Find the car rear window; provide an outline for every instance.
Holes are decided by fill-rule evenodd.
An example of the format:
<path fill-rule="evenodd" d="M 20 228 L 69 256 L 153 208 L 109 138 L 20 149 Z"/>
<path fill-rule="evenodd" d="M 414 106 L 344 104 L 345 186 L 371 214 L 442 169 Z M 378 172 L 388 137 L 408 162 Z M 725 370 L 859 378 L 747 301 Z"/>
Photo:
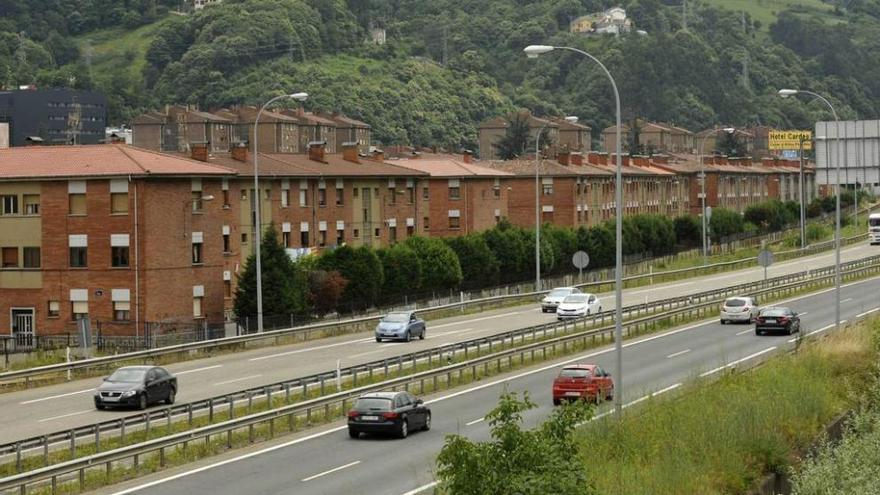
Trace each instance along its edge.
<path fill-rule="evenodd" d="M 585 369 L 564 369 L 560 371 L 559 377 L 568 378 L 586 378 L 590 377 L 590 371 Z"/>
<path fill-rule="evenodd" d="M 587 298 L 587 296 L 583 295 L 569 295 L 562 301 L 565 303 L 582 303 L 586 302 Z"/>
<path fill-rule="evenodd" d="M 553 289 L 549 294 L 549 296 L 554 297 L 560 297 L 565 296 L 571 293 L 571 289 Z"/>
<path fill-rule="evenodd" d="M 360 398 L 355 404 L 354 409 L 366 411 L 386 411 L 391 410 L 391 406 L 392 402 L 390 398 Z"/>
<path fill-rule="evenodd" d="M 788 315 L 788 311 L 784 309 L 768 309 L 761 312 L 761 315 L 764 316 L 776 317 L 777 316 L 786 316 Z"/>
<path fill-rule="evenodd" d="M 727 299 L 725 302 L 725 306 L 732 307 L 738 307 L 745 306 L 746 302 L 744 299 Z"/>

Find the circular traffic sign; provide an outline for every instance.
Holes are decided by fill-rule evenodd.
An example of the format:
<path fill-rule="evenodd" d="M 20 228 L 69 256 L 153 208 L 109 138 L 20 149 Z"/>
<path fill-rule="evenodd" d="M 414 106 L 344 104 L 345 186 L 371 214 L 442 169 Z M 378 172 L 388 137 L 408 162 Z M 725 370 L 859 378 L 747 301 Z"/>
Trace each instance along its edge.
<path fill-rule="evenodd" d="M 572 261 L 573 265 L 578 269 L 582 269 L 588 266 L 589 262 L 589 255 L 584 251 L 580 250 L 573 254 Z"/>
<path fill-rule="evenodd" d="M 759 265 L 766 268 L 773 264 L 774 260 L 773 253 L 766 249 L 764 249 L 758 253 L 757 260 Z"/>

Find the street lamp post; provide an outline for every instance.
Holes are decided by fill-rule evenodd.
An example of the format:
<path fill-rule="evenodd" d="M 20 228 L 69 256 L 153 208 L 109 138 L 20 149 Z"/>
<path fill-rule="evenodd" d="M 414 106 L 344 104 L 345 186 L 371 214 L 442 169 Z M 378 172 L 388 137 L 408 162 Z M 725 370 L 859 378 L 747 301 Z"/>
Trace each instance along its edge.
<path fill-rule="evenodd" d="M 709 136 L 715 134 L 717 139 L 717 132 L 710 132 L 705 135 L 701 142 L 699 159 L 700 165 L 701 193 L 701 211 L 702 233 L 702 246 L 704 265 L 708 265 L 708 242 L 706 200 L 706 191 L 705 189 L 706 177 L 703 157 L 705 144 Z M 735 128 L 722 128 L 724 132 L 731 134 L 735 132 Z"/>
<path fill-rule="evenodd" d="M 835 139 L 837 146 L 836 181 L 835 231 L 835 297 L 836 301 L 835 308 L 835 327 L 839 329 L 840 323 L 841 289 L 840 266 L 841 213 L 840 210 L 840 153 L 841 147 L 840 136 L 839 119 L 833 106 L 826 98 L 814 92 L 810 91 L 794 89 L 781 89 L 777 92 L 779 96 L 785 98 L 799 94 L 804 94 L 812 96 L 820 100 L 830 108 L 835 121 Z"/>
<path fill-rule="evenodd" d="M 616 415 L 621 418 L 623 389 L 622 364 L 622 229 L 623 207 L 622 188 L 621 123 L 621 108 L 619 92 L 615 80 L 604 64 L 592 55 L 580 49 L 569 47 L 561 47 L 542 45 L 530 45 L 523 50 L 530 59 L 557 49 L 575 52 L 590 59 L 600 66 L 610 81 L 614 92 L 616 109 L 616 189 L 615 193 L 616 215 L 616 239 L 615 254 L 616 258 L 615 271 L 615 355 L 616 359 L 615 372 L 616 376 L 615 381 L 614 400 Z"/>
<path fill-rule="evenodd" d="M 264 104 L 258 112 L 255 118 L 254 129 L 254 201 L 255 209 L 254 228 L 256 271 L 257 307 L 257 326 L 259 334 L 263 332 L 262 284 L 261 265 L 261 232 L 262 226 L 261 207 L 262 197 L 259 185 L 259 170 L 258 159 L 259 155 L 258 140 L 258 126 L 260 117 L 263 111 L 272 104 L 280 99 L 289 98 L 299 101 L 305 101 L 308 97 L 308 93 L 300 92 L 302 93 L 287 94 L 274 97 Z"/>

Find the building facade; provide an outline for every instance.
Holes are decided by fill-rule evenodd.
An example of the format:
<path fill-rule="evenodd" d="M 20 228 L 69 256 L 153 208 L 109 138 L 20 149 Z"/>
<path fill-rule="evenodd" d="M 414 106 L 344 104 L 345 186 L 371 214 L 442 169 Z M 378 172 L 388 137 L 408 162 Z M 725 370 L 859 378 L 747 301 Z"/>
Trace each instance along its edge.
<path fill-rule="evenodd" d="M 103 93 L 68 89 L 47 89 L 45 90 L 30 90 L 0 91 L 0 122 L 8 124 L 8 141 L 10 146 L 24 146 L 36 141 L 52 145 L 91 144 L 103 143 L 105 139 L 107 104 Z"/>

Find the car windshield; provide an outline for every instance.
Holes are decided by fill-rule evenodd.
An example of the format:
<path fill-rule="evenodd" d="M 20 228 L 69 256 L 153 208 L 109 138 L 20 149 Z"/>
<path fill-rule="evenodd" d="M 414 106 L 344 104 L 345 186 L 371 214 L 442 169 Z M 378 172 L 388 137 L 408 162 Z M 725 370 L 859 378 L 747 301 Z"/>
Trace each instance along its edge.
<path fill-rule="evenodd" d="M 391 409 L 392 402 L 390 398 L 359 398 L 353 409 L 365 411 L 387 411 Z"/>
<path fill-rule="evenodd" d="M 559 377 L 564 378 L 586 378 L 590 377 L 590 371 L 586 369 L 564 369 L 560 371 Z"/>
<path fill-rule="evenodd" d="M 587 300 L 587 296 L 585 295 L 569 295 L 562 301 L 565 303 L 585 303 Z"/>
<path fill-rule="evenodd" d="M 572 292 L 571 289 L 553 289 L 549 294 L 550 297 L 562 297 L 566 296 Z"/>
<path fill-rule="evenodd" d="M 777 308 L 773 308 L 762 311 L 761 315 L 767 317 L 776 317 L 787 316 L 789 312 L 785 309 Z"/>
<path fill-rule="evenodd" d="M 383 318 L 383 321 L 393 323 L 400 323 L 409 321 L 410 317 L 408 313 L 390 313 Z"/>
<path fill-rule="evenodd" d="M 870 218 L 869 220 L 869 224 L 871 227 L 875 227 L 880 226 L 880 218 Z"/>
<path fill-rule="evenodd" d="M 143 382 L 144 377 L 146 374 L 147 370 L 141 369 L 122 368 L 115 371 L 108 379 L 108 381 L 117 382 L 127 382 L 138 383 Z"/>
<path fill-rule="evenodd" d="M 725 306 L 732 307 L 739 307 L 744 306 L 747 302 L 743 299 L 733 298 L 731 299 L 727 299 L 725 302 Z"/>

